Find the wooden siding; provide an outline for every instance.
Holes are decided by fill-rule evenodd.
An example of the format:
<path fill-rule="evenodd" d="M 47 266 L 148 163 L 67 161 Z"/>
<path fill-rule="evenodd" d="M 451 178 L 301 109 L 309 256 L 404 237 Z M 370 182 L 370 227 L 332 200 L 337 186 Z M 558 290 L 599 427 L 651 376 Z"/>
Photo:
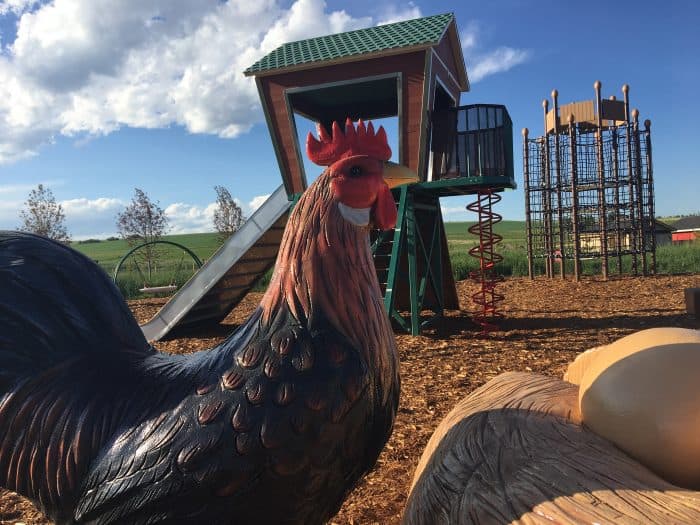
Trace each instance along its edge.
<path fill-rule="evenodd" d="M 450 63 L 454 68 L 454 60 L 449 56 L 441 56 L 440 53 L 451 53 L 451 49 L 447 43 L 446 37 L 432 55 L 430 90 L 429 98 L 430 102 L 428 125 L 426 133 L 427 137 L 426 146 L 425 173 L 421 175 L 426 181 L 428 173 L 432 168 L 433 177 L 447 167 L 443 165 L 446 157 L 446 149 L 450 147 L 446 142 L 446 138 L 438 131 L 430 144 L 430 138 L 433 133 L 431 126 L 433 120 L 432 113 L 434 109 L 436 85 L 439 79 L 441 88 L 455 101 L 455 105 L 459 105 L 461 93 L 454 77 L 454 71 L 450 71 L 446 66 Z M 428 149 L 433 151 L 433 165 L 428 167 L 429 153 Z"/>
<path fill-rule="evenodd" d="M 682 232 L 672 232 L 672 242 L 682 242 L 693 241 L 698 238 L 695 231 L 686 231 Z"/>
<path fill-rule="evenodd" d="M 286 89 L 320 85 L 329 83 L 355 80 L 367 77 L 397 73 L 402 74 L 402 113 L 403 141 L 401 148 L 403 155 L 398 161 L 416 171 L 418 167 L 419 155 L 419 139 L 423 89 L 423 74 L 425 51 L 418 52 L 308 70 L 260 77 L 261 92 L 269 111 L 269 122 L 280 149 L 278 156 L 285 185 L 292 193 L 302 191 L 305 187 L 302 169 L 297 158 L 295 130 L 293 124 L 293 116 L 289 114 L 286 96 Z"/>
<path fill-rule="evenodd" d="M 433 58 L 432 72 L 441 78 L 442 82 L 449 92 L 459 104 L 459 98 L 461 91 L 459 84 L 459 76 L 452 48 L 446 35 L 434 49 L 436 57 Z"/>
<path fill-rule="evenodd" d="M 283 182 L 289 195 L 304 191 L 306 184 L 298 161 L 294 142 L 296 139 L 293 125 L 287 110 L 284 93 L 284 85 L 260 79 L 260 93 L 264 98 L 264 102 L 268 109 L 268 127 L 272 136 Z"/>

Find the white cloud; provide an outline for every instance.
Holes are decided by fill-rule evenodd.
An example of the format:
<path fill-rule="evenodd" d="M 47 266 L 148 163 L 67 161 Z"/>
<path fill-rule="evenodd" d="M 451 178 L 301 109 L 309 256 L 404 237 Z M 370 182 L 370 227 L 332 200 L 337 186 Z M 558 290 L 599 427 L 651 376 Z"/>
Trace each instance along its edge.
<path fill-rule="evenodd" d="M 266 194 L 264 195 L 256 196 L 249 202 L 248 206 L 251 214 L 257 210 L 270 196 L 270 194 Z"/>
<path fill-rule="evenodd" d="M 180 234 L 213 231 L 213 217 L 216 207 L 216 203 L 211 203 L 203 207 L 182 203 L 174 203 L 167 206 L 164 210 L 170 224 L 169 234 Z"/>
<path fill-rule="evenodd" d="M 9 13 L 20 14 L 31 9 L 41 2 L 38 0 L 0 0 L 0 15 L 5 15 Z"/>
<path fill-rule="evenodd" d="M 65 214 L 68 231 L 75 240 L 90 238 L 104 238 L 117 235 L 116 217 L 129 203 L 117 198 L 109 197 L 100 197 L 92 199 L 81 197 L 59 201 Z M 202 206 L 179 202 L 168 204 L 164 209 L 170 225 L 169 234 L 197 233 L 214 231 L 213 216 L 217 206 L 216 201 Z M 17 229 L 20 225 L 19 212 L 24 206 L 25 195 L 37 185 L 0 185 L 0 229 Z M 234 201 L 243 209 L 244 217 L 249 217 L 270 195 L 261 195 L 253 198 L 247 206 L 235 197 Z"/>
<path fill-rule="evenodd" d="M 476 220 L 476 214 L 466 209 L 467 204 L 471 201 L 466 198 L 453 197 L 448 199 L 441 199 L 441 209 L 443 218 L 446 222 L 465 221 L 472 221 Z"/>
<path fill-rule="evenodd" d="M 480 51 L 479 39 L 480 27 L 472 21 L 460 34 L 460 39 L 467 64 L 470 82 L 475 83 L 490 75 L 505 72 L 518 65 L 527 61 L 532 53 L 528 50 L 501 46 L 495 49 L 487 51 Z"/>
<path fill-rule="evenodd" d="M 289 9 L 283 9 L 277 0 L 246 2 L 210 0 L 59 0 L 43 5 L 27 0 L 12 0 L 0 4 L 5 12 L 20 14 L 16 37 L 0 56 L 0 164 L 37 154 L 40 147 L 60 134 L 78 138 L 108 134 L 123 126 L 156 128 L 179 125 L 194 133 L 206 133 L 231 138 L 248 131 L 255 123 L 263 120 L 254 80 L 243 76 L 243 70 L 282 43 L 371 25 L 372 18 L 355 18 L 342 10 L 327 12 L 324 0 L 296 0 Z"/>
<path fill-rule="evenodd" d="M 167 206 L 164 211 L 169 220 L 170 228 L 169 233 L 174 234 L 206 232 L 214 231 L 213 220 L 214 213 L 217 208 L 217 203 L 213 202 L 204 206 L 200 206 L 184 203 L 174 203 Z M 256 209 L 266 201 L 270 194 L 255 197 L 249 202 L 247 208 L 238 198 L 234 198 L 234 202 L 242 209 L 245 218 L 249 218 Z"/>
<path fill-rule="evenodd" d="M 364 27 L 372 24 L 372 19 L 368 17 L 354 19 L 344 11 L 337 11 L 327 14 L 325 12 L 325 2 L 321 0 L 296 0 L 289 10 L 283 12 L 266 33 L 263 38 L 260 47 L 266 53 L 285 43 L 327 34 L 336 33 Z"/>
<path fill-rule="evenodd" d="M 377 24 L 378 25 L 393 23 L 422 17 L 420 8 L 412 2 L 409 2 L 405 5 L 401 6 L 389 5 L 384 7 L 383 11 L 380 15 Z"/>
<path fill-rule="evenodd" d="M 21 223 L 19 216 L 20 211 L 25 207 L 25 204 L 30 192 L 37 188 L 38 183 L 34 184 L 25 183 L 0 184 L 0 229 L 16 229 Z M 64 185 L 64 180 L 57 179 L 39 182 L 47 188 L 53 188 Z"/>
<path fill-rule="evenodd" d="M 127 204 L 120 199 L 100 197 L 96 199 L 78 198 L 61 201 L 60 203 L 67 217 L 93 217 L 97 214 L 102 214 L 111 213 L 113 217 Z"/>
<path fill-rule="evenodd" d="M 0 56 L 0 164 L 37 154 L 42 145 L 51 144 L 58 135 L 74 137 L 78 141 L 111 133 L 121 127 L 160 128 L 177 125 L 193 133 L 206 133 L 232 139 L 263 120 L 255 82 L 242 74 L 245 69 L 281 43 L 422 16 L 419 7 L 412 3 L 385 5 L 377 17 L 354 17 L 344 10 L 328 11 L 324 0 L 294 0 L 287 9 L 282 0 L 262 0 L 255 2 L 208 0 L 56 0 L 48 3 L 31 0 L 0 0 L 0 15 L 13 13 L 19 17 L 14 41 L 5 43 Z M 503 47 L 472 56 L 469 65 L 473 82 L 527 60 L 527 51 Z M 477 27 L 471 24 L 461 37 L 469 56 L 476 48 Z"/>
<path fill-rule="evenodd" d="M 0 199 L 0 230 L 5 229 L 12 230 L 18 228 L 21 223 L 19 216 L 19 210 L 24 206 L 24 200 L 10 199 L 4 197 Z"/>
<path fill-rule="evenodd" d="M 29 184 L 14 184 L 10 185 L 4 184 L 6 185 L 0 185 L 0 195 L 15 194 L 25 193 L 28 194 L 31 190 L 36 188 L 37 185 Z"/>
<path fill-rule="evenodd" d="M 505 72 L 529 59 L 530 55 L 530 51 L 510 48 L 508 47 L 500 47 L 479 57 L 471 69 L 470 79 L 475 83 L 488 76 L 497 73 Z"/>
<path fill-rule="evenodd" d="M 470 22 L 460 33 L 460 41 L 462 46 L 463 52 L 467 53 L 469 51 L 476 47 L 477 41 L 477 34 L 479 31 L 478 25 L 474 22 Z"/>
<path fill-rule="evenodd" d="M 108 197 L 99 197 L 94 199 L 82 198 L 69 199 L 60 201 L 66 218 L 66 227 L 74 240 L 81 240 L 89 238 L 103 239 L 112 236 L 116 236 L 116 216 L 127 203 L 119 199 Z"/>

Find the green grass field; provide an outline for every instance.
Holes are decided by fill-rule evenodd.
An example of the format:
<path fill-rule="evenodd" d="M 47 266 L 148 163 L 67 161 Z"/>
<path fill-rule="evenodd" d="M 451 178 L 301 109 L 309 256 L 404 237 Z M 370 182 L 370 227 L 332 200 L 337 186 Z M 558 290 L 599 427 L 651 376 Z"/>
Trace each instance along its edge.
<path fill-rule="evenodd" d="M 116 240 L 108 241 L 107 240 L 96 242 L 72 242 L 71 246 L 96 261 L 111 275 L 118 261 L 129 251 L 130 247 L 125 240 Z M 209 258 L 220 246 L 217 233 L 199 233 L 197 234 L 189 234 L 164 236 L 162 240 L 165 240 L 183 245 L 192 251 L 203 261 Z"/>
<path fill-rule="evenodd" d="M 505 258 L 498 268 L 499 273 L 506 276 L 518 276 L 527 275 L 527 264 L 525 226 L 525 221 L 503 221 L 495 226 L 495 232 L 503 236 L 503 240 L 497 251 Z M 458 281 L 467 278 L 470 271 L 478 269 L 478 260 L 468 255 L 468 249 L 475 245 L 474 236 L 467 231 L 473 223 L 463 222 L 450 222 L 445 224 L 454 276 Z M 700 272 L 700 241 L 692 244 L 660 246 L 657 250 L 657 273 L 679 274 Z M 100 264 L 111 277 L 118 262 L 129 250 L 128 244 L 122 240 L 95 242 L 73 242 L 72 246 Z M 192 234 L 165 236 L 163 240 L 179 243 L 191 250 L 204 262 L 220 247 L 217 233 Z M 195 269 L 191 267 L 182 272 L 183 259 L 181 250 L 169 250 L 169 254 L 161 264 L 161 275 L 148 284 L 152 286 L 174 283 L 180 286 Z M 123 276 L 120 287 L 127 298 L 139 297 L 138 289 L 142 286 L 142 276 L 146 271 L 144 264 L 136 262 L 140 268 L 126 267 L 119 274 Z M 584 261 L 583 274 L 600 274 L 600 261 Z M 628 255 L 623 261 L 623 271 L 628 274 L 631 270 L 631 259 Z M 269 279 L 269 274 L 258 283 L 257 289 L 264 289 Z M 543 274 L 543 261 L 536 262 L 536 273 Z M 573 266 L 569 260 L 567 271 L 573 274 Z M 610 262 L 611 271 L 615 273 L 615 261 Z M 186 257 L 184 265 L 191 265 L 191 259 Z"/>
<path fill-rule="evenodd" d="M 125 260 L 120 270 L 117 283 L 126 298 L 136 298 L 146 296 L 138 291 L 146 285 L 150 287 L 171 285 L 182 286 L 196 270 L 196 265 L 190 256 L 176 247 L 162 245 L 158 247 L 160 251 L 157 266 L 149 271 L 148 266 L 142 258 L 133 256 Z M 104 241 L 74 242 L 70 245 L 97 262 L 112 279 L 118 262 L 132 249 L 125 240 L 102 240 Z M 203 263 L 220 247 L 217 233 L 192 234 L 164 236 L 162 240 L 180 244 L 196 254 Z"/>
<path fill-rule="evenodd" d="M 525 245 L 526 240 L 525 225 L 525 221 L 508 221 L 504 220 L 494 226 L 494 232 L 502 236 L 505 243 L 521 243 Z M 446 222 L 445 227 L 448 239 L 452 243 L 466 242 L 472 244 L 474 235 L 468 232 L 468 228 L 474 224 L 474 222 Z"/>

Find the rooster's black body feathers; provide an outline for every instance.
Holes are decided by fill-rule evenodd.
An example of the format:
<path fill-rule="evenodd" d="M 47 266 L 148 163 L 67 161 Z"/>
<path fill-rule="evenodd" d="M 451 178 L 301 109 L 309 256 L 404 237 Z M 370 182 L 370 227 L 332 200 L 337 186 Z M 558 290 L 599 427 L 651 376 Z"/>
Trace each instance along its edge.
<path fill-rule="evenodd" d="M 50 517 L 60 523 L 321 523 L 336 512 L 350 488 L 375 462 L 390 433 L 398 399 L 398 385 L 381 386 L 359 350 L 319 314 L 312 321 L 295 318 L 285 306 L 266 320 L 260 309 L 226 341 L 213 350 L 185 356 L 159 354 L 146 341 L 115 286 L 94 262 L 65 246 L 31 234 L 0 232 L 0 429 L 0 484 L 29 497 Z"/>

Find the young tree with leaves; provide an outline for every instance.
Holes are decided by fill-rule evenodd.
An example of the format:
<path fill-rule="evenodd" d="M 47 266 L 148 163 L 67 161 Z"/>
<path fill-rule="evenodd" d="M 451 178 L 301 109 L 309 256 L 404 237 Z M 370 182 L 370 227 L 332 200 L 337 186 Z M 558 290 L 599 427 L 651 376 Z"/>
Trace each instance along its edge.
<path fill-rule="evenodd" d="M 168 230 L 168 219 L 164 212 L 156 202 L 151 201 L 147 194 L 139 188 L 135 188 L 135 193 L 130 204 L 122 212 L 117 215 L 117 230 L 121 237 L 126 240 L 130 245 L 158 240 Z"/>
<path fill-rule="evenodd" d="M 213 220 L 214 226 L 219 234 L 219 238 L 223 242 L 235 232 L 239 229 L 245 220 L 240 206 L 235 202 L 230 193 L 224 186 L 214 186 L 217 196 L 217 206 L 215 210 Z"/>
<path fill-rule="evenodd" d="M 25 204 L 25 209 L 21 210 L 19 214 L 23 224 L 18 228 L 22 231 L 38 234 L 57 241 L 66 243 L 70 241 L 70 236 L 65 225 L 65 216 L 61 204 L 57 203 L 51 190 L 40 183 L 36 188 L 31 191 Z"/>
<path fill-rule="evenodd" d="M 135 187 L 135 193 L 130 205 L 117 215 L 116 229 L 120 235 L 130 246 L 159 240 L 168 229 L 168 219 L 164 211 L 157 202 L 153 202 L 143 190 Z M 152 270 L 154 261 L 157 257 L 157 250 L 151 245 L 145 247 L 142 252 L 144 260 L 148 267 L 149 276 Z"/>

